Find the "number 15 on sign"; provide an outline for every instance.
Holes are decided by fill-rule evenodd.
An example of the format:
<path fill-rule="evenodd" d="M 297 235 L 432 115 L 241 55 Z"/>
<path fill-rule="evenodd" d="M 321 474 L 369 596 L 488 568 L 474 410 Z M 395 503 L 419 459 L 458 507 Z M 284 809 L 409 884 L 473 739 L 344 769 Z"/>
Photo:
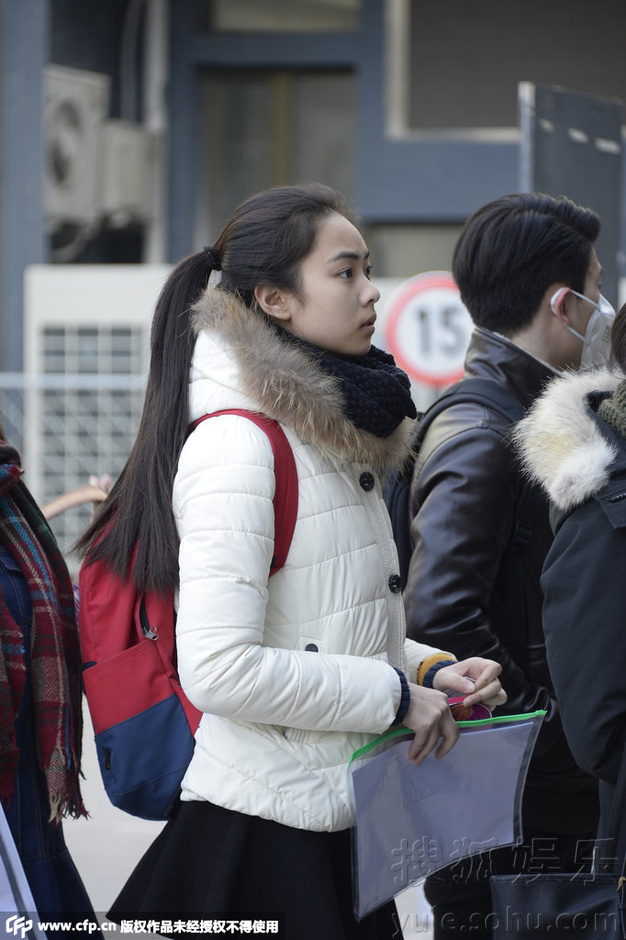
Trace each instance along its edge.
<path fill-rule="evenodd" d="M 412 277 L 399 286 L 390 297 L 387 306 L 387 344 L 397 363 L 414 381 L 436 386 L 446 386 L 462 378 L 465 353 L 473 327 L 471 318 L 461 299 L 452 275 L 446 272 L 430 272 Z"/>

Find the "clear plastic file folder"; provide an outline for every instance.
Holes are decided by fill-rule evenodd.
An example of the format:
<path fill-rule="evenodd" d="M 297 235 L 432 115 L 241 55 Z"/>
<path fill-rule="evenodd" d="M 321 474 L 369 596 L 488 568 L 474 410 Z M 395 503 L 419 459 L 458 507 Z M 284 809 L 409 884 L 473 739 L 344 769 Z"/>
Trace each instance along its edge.
<path fill-rule="evenodd" d="M 522 793 L 530 759 L 545 711 L 529 715 L 498 717 L 477 721 L 459 722 L 460 738 L 452 749 L 443 759 L 436 759 L 432 752 L 417 768 L 407 757 L 412 734 L 401 729 L 388 733 L 354 754 L 349 768 L 356 807 L 356 824 L 353 834 L 354 915 L 360 919 L 411 885 L 457 860 L 517 842 L 521 836 L 521 811 Z"/>

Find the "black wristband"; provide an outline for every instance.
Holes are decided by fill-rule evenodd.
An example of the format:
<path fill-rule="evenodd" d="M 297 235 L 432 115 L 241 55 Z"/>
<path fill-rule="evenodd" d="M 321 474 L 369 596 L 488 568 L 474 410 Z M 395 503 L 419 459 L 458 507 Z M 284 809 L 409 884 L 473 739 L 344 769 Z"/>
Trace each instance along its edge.
<path fill-rule="evenodd" d="M 424 676 L 422 683 L 422 687 L 433 688 L 433 681 L 436 674 L 439 670 L 448 666 L 455 664 L 458 660 L 444 660 L 436 663 L 428 669 Z"/>
<path fill-rule="evenodd" d="M 410 690 L 407 678 L 403 672 L 395 667 L 391 667 L 394 668 L 400 679 L 402 690 L 401 699 L 392 727 L 395 727 L 401 725 L 408 711 L 410 703 Z"/>

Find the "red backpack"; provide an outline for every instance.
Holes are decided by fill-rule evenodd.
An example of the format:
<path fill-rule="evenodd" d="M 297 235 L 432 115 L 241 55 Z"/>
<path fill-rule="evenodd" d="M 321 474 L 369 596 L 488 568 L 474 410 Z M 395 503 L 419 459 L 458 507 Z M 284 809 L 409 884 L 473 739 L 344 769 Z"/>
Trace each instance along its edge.
<path fill-rule="evenodd" d="M 116 807 L 145 819 L 165 819 L 178 793 L 182 779 L 193 752 L 195 732 L 202 714 L 188 701 L 180 685 L 176 665 L 174 594 L 138 593 L 132 582 L 133 557 L 128 575 L 123 580 L 113 574 L 104 561 L 85 559 L 79 575 L 79 626 L 84 686 L 94 729 L 98 760 L 107 796 Z M 191 426 L 191 431 L 202 421 L 220 414 L 235 414 L 248 418 L 267 434 L 273 449 L 276 481 L 274 501 L 275 521 L 275 550 L 270 577 L 284 565 L 291 543 L 298 507 L 298 479 L 293 453 L 280 424 L 262 415 L 238 409 L 203 416 Z"/>

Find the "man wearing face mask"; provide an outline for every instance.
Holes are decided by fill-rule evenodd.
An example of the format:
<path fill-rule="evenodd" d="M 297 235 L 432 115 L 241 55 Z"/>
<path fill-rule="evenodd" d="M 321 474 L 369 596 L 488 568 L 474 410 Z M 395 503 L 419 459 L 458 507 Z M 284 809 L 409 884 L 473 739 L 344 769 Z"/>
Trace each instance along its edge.
<path fill-rule="evenodd" d="M 570 288 L 559 288 L 552 297 L 550 304 L 552 312 L 563 319 L 566 315 L 563 308 L 565 299 L 568 293 L 572 294 L 591 305 L 591 313 L 583 335 L 570 324 L 567 329 L 582 342 L 580 368 L 586 369 L 606 364 L 610 353 L 610 330 L 615 317 L 615 310 L 607 299 L 601 293 L 597 302 Z"/>
<path fill-rule="evenodd" d="M 461 400 L 444 409 L 430 424 L 418 455 L 411 485 L 409 512 L 413 548 L 405 594 L 409 636 L 455 654 L 460 659 L 478 655 L 499 661 L 508 701 L 498 713 L 518 714 L 543 709 L 547 712 L 527 778 L 523 803 L 524 844 L 520 848 L 495 850 L 477 859 L 466 859 L 427 878 L 425 893 L 434 910 L 435 939 L 456 938 L 463 929 L 479 940 L 491 939 L 489 875 L 520 872 L 577 871 L 595 833 L 598 816 L 596 783 L 577 767 L 566 743 L 546 661 L 542 622 L 541 569 L 552 540 L 546 496 L 523 475 L 510 439 L 512 423 L 496 408 Z M 609 331 L 614 312 L 600 292 L 602 270 L 593 246 L 601 226 L 597 214 L 566 199 L 528 193 L 504 196 L 482 207 L 467 221 L 453 254 L 453 273 L 475 326 L 466 356 L 464 379 L 477 377 L 500 387 L 522 415 L 556 372 L 595 365 L 608 355 Z"/>

